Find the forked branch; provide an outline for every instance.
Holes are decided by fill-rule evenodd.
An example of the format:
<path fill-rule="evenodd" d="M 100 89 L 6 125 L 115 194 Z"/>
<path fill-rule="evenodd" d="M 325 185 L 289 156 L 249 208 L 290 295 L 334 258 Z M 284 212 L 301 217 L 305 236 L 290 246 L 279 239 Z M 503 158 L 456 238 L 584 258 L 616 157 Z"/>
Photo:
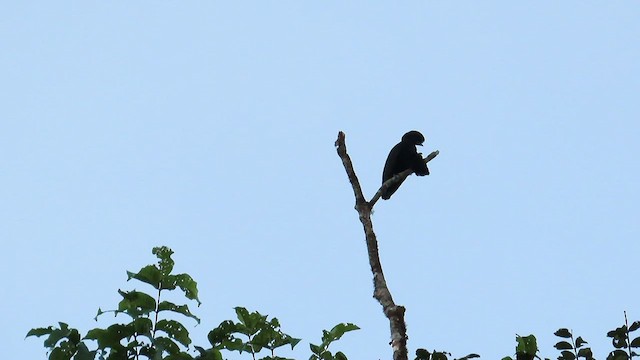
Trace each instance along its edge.
<path fill-rule="evenodd" d="M 338 155 L 341 159 L 353 189 L 356 201 L 355 209 L 358 211 L 359 217 L 364 229 L 370 266 L 373 274 L 374 292 L 373 297 L 383 306 L 383 312 L 390 322 L 391 342 L 394 360 L 408 360 L 406 326 L 404 319 L 405 307 L 396 305 L 388 288 L 384 276 L 379 256 L 378 245 L 371 218 L 372 209 L 384 190 L 396 183 L 403 180 L 414 171 L 409 169 L 393 177 L 384 183 L 369 202 L 365 199 L 358 179 L 346 149 L 345 135 L 341 130 L 335 143 Z M 423 160 L 428 162 L 437 156 L 439 152 L 435 150 Z"/>

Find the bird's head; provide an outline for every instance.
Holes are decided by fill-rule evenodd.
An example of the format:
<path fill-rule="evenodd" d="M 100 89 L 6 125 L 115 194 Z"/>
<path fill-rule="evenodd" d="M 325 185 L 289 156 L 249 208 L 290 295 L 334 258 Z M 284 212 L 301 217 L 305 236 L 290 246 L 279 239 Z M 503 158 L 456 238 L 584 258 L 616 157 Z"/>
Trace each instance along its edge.
<path fill-rule="evenodd" d="M 408 132 L 404 134 L 402 138 L 402 142 L 408 143 L 414 145 L 422 146 L 425 139 L 423 135 L 419 132 L 414 130 Z"/>

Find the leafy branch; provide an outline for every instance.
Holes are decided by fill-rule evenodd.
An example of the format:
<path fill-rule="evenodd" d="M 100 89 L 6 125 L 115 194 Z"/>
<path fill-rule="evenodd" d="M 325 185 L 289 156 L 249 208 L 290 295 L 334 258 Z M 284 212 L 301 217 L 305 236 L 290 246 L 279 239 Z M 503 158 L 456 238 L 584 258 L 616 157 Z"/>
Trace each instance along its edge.
<path fill-rule="evenodd" d="M 95 320 L 107 313 L 113 313 L 115 317 L 121 314 L 131 319 L 126 323 L 116 323 L 104 328 L 93 328 L 83 338 L 79 331 L 62 322 L 55 326 L 31 329 L 26 336 L 46 337 L 44 345 L 49 351 L 49 360 L 110 360 L 137 360 L 141 359 L 164 360 L 223 360 L 222 351 L 251 354 L 252 359 L 269 360 L 290 360 L 275 354 L 276 349 L 288 345 L 293 349 L 301 340 L 288 335 L 281 330 L 279 320 L 241 307 L 235 307 L 237 322 L 226 320 L 209 332 L 208 337 L 211 347 L 192 346 L 189 331 L 180 321 L 168 318 L 172 314 L 191 319 L 200 324 L 200 318 L 193 314 L 188 305 L 163 300 L 165 292 L 179 290 L 186 299 L 194 301 L 199 305 L 197 283 L 187 274 L 173 274 L 174 261 L 170 258 L 174 251 L 166 247 L 155 247 L 152 252 L 159 260 L 157 264 L 145 266 L 138 272 L 127 272 L 127 282 L 132 279 L 151 286 L 155 296 L 136 290 L 128 291 L 118 290 L 121 300 L 116 309 L 104 311 L 99 308 Z M 322 360 L 334 359 L 327 348 L 330 343 L 337 340 L 346 332 L 358 329 L 354 324 L 338 324 L 330 332 L 324 331 L 320 354 Z M 335 359 L 347 359 L 340 351 Z M 266 356 L 260 355 L 263 351 L 269 352 Z M 94 344 L 94 350 L 89 349 Z"/>

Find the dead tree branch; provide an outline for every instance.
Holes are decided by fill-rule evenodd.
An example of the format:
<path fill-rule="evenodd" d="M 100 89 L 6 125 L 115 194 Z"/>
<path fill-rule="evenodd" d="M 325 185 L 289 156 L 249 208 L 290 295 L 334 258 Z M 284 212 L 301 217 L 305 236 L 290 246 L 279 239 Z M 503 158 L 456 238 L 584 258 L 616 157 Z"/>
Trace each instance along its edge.
<path fill-rule="evenodd" d="M 384 276 L 379 256 L 378 245 L 371 218 L 372 209 L 384 190 L 396 182 L 403 180 L 413 172 L 411 169 L 405 171 L 386 181 L 376 193 L 370 202 L 366 201 L 352 163 L 346 149 L 345 135 L 341 130 L 335 143 L 338 155 L 341 159 L 353 189 L 356 200 L 355 206 L 364 229 L 370 266 L 373 274 L 374 292 L 373 297 L 382 305 L 384 314 L 389 320 L 390 324 L 391 340 L 390 344 L 393 348 L 393 360 L 408 360 L 406 326 L 404 319 L 405 307 L 396 305 L 388 288 Z M 439 152 L 435 150 L 424 159 L 427 163 L 437 156 Z"/>

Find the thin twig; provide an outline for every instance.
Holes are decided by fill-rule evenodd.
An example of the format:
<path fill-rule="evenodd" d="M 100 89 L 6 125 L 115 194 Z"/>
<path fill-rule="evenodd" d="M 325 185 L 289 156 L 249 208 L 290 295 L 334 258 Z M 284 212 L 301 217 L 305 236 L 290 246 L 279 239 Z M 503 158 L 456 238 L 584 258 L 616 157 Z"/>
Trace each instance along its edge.
<path fill-rule="evenodd" d="M 408 360 L 406 325 L 404 319 L 405 307 L 396 305 L 388 288 L 384 276 L 379 256 L 378 245 L 371 218 L 372 209 L 384 190 L 395 183 L 403 180 L 413 172 L 409 169 L 400 174 L 396 175 L 384 183 L 370 202 L 366 201 L 352 163 L 346 149 L 345 135 L 341 130 L 335 143 L 338 155 L 341 159 L 353 189 L 356 200 L 355 206 L 364 229 L 370 266 L 373 274 L 374 292 L 373 297 L 382 305 L 384 314 L 389 320 L 390 324 L 391 340 L 390 344 L 393 348 L 393 360 Z M 424 159 L 427 163 L 437 156 L 439 152 L 435 151 Z"/>
<path fill-rule="evenodd" d="M 633 357 L 633 352 L 631 348 L 631 344 L 630 333 L 629 328 L 627 315 L 625 309 L 624 314 L 625 321 L 626 335 L 626 340 L 629 356 L 630 359 L 634 358 Z"/>

